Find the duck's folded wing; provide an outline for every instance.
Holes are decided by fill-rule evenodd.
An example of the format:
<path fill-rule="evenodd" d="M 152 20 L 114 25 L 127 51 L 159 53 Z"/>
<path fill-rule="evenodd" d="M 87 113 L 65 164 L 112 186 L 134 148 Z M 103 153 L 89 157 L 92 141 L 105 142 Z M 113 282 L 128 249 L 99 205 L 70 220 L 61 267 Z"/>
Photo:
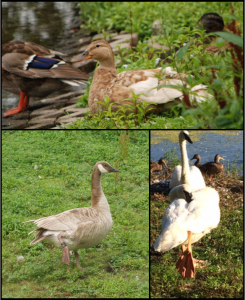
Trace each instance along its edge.
<path fill-rule="evenodd" d="M 167 78 L 167 77 L 162 80 L 155 76 L 160 74 L 165 70 L 155 69 L 149 70 L 143 70 L 125 71 L 117 75 L 117 77 L 108 87 L 108 93 L 107 93 L 110 97 L 116 94 L 120 96 L 122 92 L 122 94 L 129 98 L 133 96 L 129 93 L 131 89 L 136 95 L 143 94 L 138 98 L 149 103 L 163 104 L 178 98 L 181 100 L 183 96 L 182 87 L 185 82 L 181 79 L 179 74 L 171 73 L 163 73 L 166 75 L 174 78 Z M 206 87 L 205 85 L 200 84 L 191 88 L 190 99 L 198 102 L 205 101 L 206 99 L 211 97 L 211 95 L 205 91 Z"/>

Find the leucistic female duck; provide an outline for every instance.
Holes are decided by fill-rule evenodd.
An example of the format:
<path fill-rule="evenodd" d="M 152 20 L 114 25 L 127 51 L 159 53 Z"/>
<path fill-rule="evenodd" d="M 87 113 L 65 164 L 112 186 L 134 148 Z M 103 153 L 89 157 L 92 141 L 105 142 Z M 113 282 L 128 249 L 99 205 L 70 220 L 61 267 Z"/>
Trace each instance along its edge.
<path fill-rule="evenodd" d="M 101 174 L 112 172 L 119 172 L 119 170 L 114 169 L 110 164 L 104 161 L 99 161 L 94 165 L 92 176 L 92 206 L 90 207 L 77 208 L 66 211 L 59 214 L 34 220 L 26 221 L 35 223 L 38 227 L 38 228 L 30 232 L 35 234 L 35 239 L 29 244 L 32 245 L 44 240 L 58 248 L 63 248 L 63 252 L 62 261 L 68 265 L 70 264 L 69 250 L 73 250 L 75 253 L 76 263 L 77 267 L 80 267 L 78 249 L 93 247 L 102 241 L 112 229 L 112 219 L 108 202 L 103 192 L 101 185 Z"/>
<path fill-rule="evenodd" d="M 221 173 L 223 170 L 223 164 L 220 163 L 219 160 L 226 160 L 218 154 L 216 154 L 214 158 L 214 162 L 208 162 L 202 165 L 200 164 L 201 160 L 201 159 L 200 155 L 196 154 L 195 154 L 191 160 L 196 159 L 196 161 L 194 165 L 199 168 L 202 173 L 208 175 L 210 180 L 212 180 L 212 177 L 213 175 Z"/>
<path fill-rule="evenodd" d="M 26 110 L 29 104 L 29 97 L 45 97 L 57 90 L 64 89 L 68 85 L 75 86 L 84 85 L 83 80 L 88 80 L 88 75 L 75 68 L 70 64 L 64 61 L 61 57 L 64 54 L 46 48 L 40 45 L 31 42 L 19 41 L 12 41 L 2 45 L 2 89 L 15 94 L 20 94 L 20 99 L 18 107 L 5 112 L 4 117 Z"/>
<path fill-rule="evenodd" d="M 154 108 L 149 112 L 157 112 L 162 111 L 167 103 L 177 99 L 182 100 L 183 96 L 183 92 L 175 88 L 165 87 L 156 89 L 161 85 L 167 85 L 182 86 L 187 76 L 186 74 L 179 74 L 170 67 L 168 67 L 163 70 L 161 68 L 157 69 L 127 71 L 117 74 L 112 48 L 108 42 L 104 40 L 98 40 L 91 43 L 83 54 L 73 58 L 72 62 L 83 61 L 81 60 L 92 59 L 99 61 L 99 67 L 96 69 L 91 87 L 90 87 L 88 103 L 89 103 L 89 108 L 92 113 L 96 113 L 100 109 L 106 109 L 103 105 L 97 102 L 104 102 L 104 98 L 107 94 L 110 100 L 110 103 L 114 103 L 112 106 L 112 111 L 117 111 L 119 108 L 118 104 L 125 106 L 132 103 L 128 98 L 132 98 L 132 90 L 136 95 L 141 94 L 145 94 L 138 97 L 139 101 L 144 100 L 149 103 L 148 108 Z M 199 102 L 203 101 L 212 96 L 205 91 L 206 86 L 200 84 L 191 88 L 190 99 Z M 155 75 L 161 75 L 162 80 L 158 79 Z M 154 105 L 149 105 L 152 103 L 156 103 L 157 107 Z"/>
<path fill-rule="evenodd" d="M 195 243 L 211 230 L 218 226 L 220 219 L 219 196 L 216 190 L 212 188 L 206 187 L 195 192 L 195 187 L 190 184 L 189 176 L 190 172 L 186 150 L 186 144 L 183 140 L 181 144 L 181 150 L 183 166 L 181 177 L 183 183 L 171 190 L 170 195 L 171 204 L 169 205 L 164 214 L 162 221 L 162 232 L 155 242 L 154 247 L 155 251 L 162 252 L 166 252 L 179 245 L 182 245 L 182 253 L 176 265 L 176 268 L 183 278 L 195 278 L 195 264 L 204 262 L 204 261 L 192 259 L 192 248 L 191 244 Z M 179 138 L 182 140 L 184 135 L 187 141 L 192 142 L 187 131 L 182 131 Z"/>

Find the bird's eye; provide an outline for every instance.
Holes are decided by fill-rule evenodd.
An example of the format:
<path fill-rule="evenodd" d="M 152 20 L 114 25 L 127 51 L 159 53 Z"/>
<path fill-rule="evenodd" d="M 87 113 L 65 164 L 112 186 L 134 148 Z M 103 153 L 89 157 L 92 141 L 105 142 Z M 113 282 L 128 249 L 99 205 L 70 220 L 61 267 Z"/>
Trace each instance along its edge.
<path fill-rule="evenodd" d="M 104 163 L 104 167 L 107 167 L 106 163 L 105 165 Z"/>
<path fill-rule="evenodd" d="M 100 47 L 99 43 L 98 45 L 97 43 L 96 47 Z"/>

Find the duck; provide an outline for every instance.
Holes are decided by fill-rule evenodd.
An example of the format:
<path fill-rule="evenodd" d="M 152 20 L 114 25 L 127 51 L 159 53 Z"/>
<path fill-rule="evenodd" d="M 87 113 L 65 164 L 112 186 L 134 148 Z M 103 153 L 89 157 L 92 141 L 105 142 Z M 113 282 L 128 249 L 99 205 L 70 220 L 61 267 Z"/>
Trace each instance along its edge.
<path fill-rule="evenodd" d="M 184 133 L 179 135 L 179 143 L 181 151 L 182 166 L 178 165 L 175 168 L 172 175 L 169 186 L 170 190 L 179 185 L 183 183 L 181 178 L 184 176 L 181 176 L 183 169 L 183 164 L 187 161 L 183 161 L 183 157 L 186 157 L 186 148 L 182 146 L 183 142 L 185 145 L 186 141 L 187 141 L 192 144 L 192 142 L 188 135 L 185 135 Z M 188 164 L 185 169 L 189 169 L 188 175 L 188 179 L 195 190 L 198 190 L 206 187 L 206 185 L 203 177 L 201 172 L 197 166 L 191 166 L 190 168 Z M 187 160 L 188 162 L 188 157 Z"/>
<path fill-rule="evenodd" d="M 4 117 L 6 117 L 26 110 L 29 104 L 29 97 L 45 97 L 54 92 L 65 88 L 69 85 L 74 86 L 86 85 L 89 76 L 74 67 L 60 57 L 65 55 L 63 53 L 48 49 L 41 45 L 31 42 L 14 40 L 2 45 L 2 89 L 21 96 L 20 97 L 18 108 L 14 108 L 4 113 Z"/>
<path fill-rule="evenodd" d="M 99 161 L 94 166 L 92 174 L 92 203 L 91 207 L 87 207 L 77 208 L 65 211 L 59 214 L 28 221 L 35 224 L 39 227 L 28 234 L 34 233 L 35 237 L 33 241 L 31 241 L 30 246 L 42 241 L 45 241 L 58 248 L 63 249 L 62 262 L 69 266 L 70 262 L 69 253 L 70 249 L 75 252 L 76 266 L 80 268 L 78 249 L 92 247 L 98 244 L 108 235 L 112 228 L 112 219 L 108 202 L 103 192 L 101 184 L 101 175 L 110 172 L 119 172 L 119 170 L 115 169 L 106 161 Z"/>
<path fill-rule="evenodd" d="M 167 164 L 166 160 L 165 160 L 162 158 L 160 158 L 158 162 L 159 163 L 152 161 L 150 162 L 151 174 L 155 172 L 158 172 L 163 170 L 163 168 L 166 168 L 168 171 L 169 167 L 168 169 Z"/>
<path fill-rule="evenodd" d="M 104 110 L 107 108 L 103 105 L 106 94 L 109 98 L 109 102 L 111 105 L 111 111 L 118 111 L 122 105 L 127 110 L 127 114 L 134 111 L 128 107 L 131 103 L 132 93 L 138 95 L 137 102 L 144 100 L 150 105 L 147 108 L 148 113 L 158 113 L 164 110 L 170 102 L 177 100 L 182 101 L 183 97 L 183 93 L 179 89 L 167 87 L 161 87 L 161 85 L 167 85 L 182 86 L 188 75 L 183 73 L 179 74 L 170 67 L 163 69 L 159 68 L 157 69 L 139 70 L 125 71 L 118 74 L 115 66 L 113 50 L 110 44 L 104 40 L 98 40 L 93 42 L 89 45 L 84 53 L 73 58 L 71 62 L 77 62 L 92 59 L 99 61 L 99 65 L 95 71 L 91 87 L 90 88 L 88 102 L 91 114 L 96 113 L 100 110 Z M 200 84 L 191 88 L 190 97 L 191 101 L 201 102 L 212 97 L 206 90 L 206 85 Z M 160 75 L 162 79 L 156 78 Z"/>
<path fill-rule="evenodd" d="M 195 187 L 190 184 L 190 171 L 188 163 L 188 158 L 186 150 L 186 142 L 182 139 L 185 135 L 186 141 L 191 142 L 188 131 L 181 131 L 178 139 L 182 140 L 181 146 L 182 164 L 183 166 L 181 174 L 182 184 L 172 189 L 169 196 L 171 201 L 162 218 L 162 229 L 161 233 L 153 245 L 155 251 L 160 252 L 166 252 L 177 246 L 181 245 L 182 253 L 177 262 L 176 267 L 180 275 L 184 278 L 194 278 L 196 274 L 195 267 L 199 264 L 204 264 L 206 261 L 194 259 L 192 255 L 192 245 L 202 238 L 205 235 L 218 226 L 220 219 L 219 196 L 218 192 L 214 188 L 206 187 L 196 191 Z"/>
<path fill-rule="evenodd" d="M 221 31 L 228 31 L 225 27 L 223 19 L 220 15 L 214 12 L 210 12 L 203 14 L 195 26 L 199 29 L 204 29 L 207 34 L 214 32 Z M 195 40 L 201 36 L 199 34 L 195 34 L 194 39 L 192 43 L 196 44 L 198 46 L 203 45 L 207 45 L 207 46 L 204 51 L 211 54 L 220 53 L 220 49 L 214 45 L 209 44 L 217 39 L 217 36 L 210 36 L 205 38 L 202 44 L 198 41 Z M 178 46 L 175 46 L 172 51 L 170 50 L 164 51 L 166 52 L 161 53 L 161 60 L 162 58 L 164 64 L 169 63 L 173 61 L 168 57 L 171 56 L 173 50 L 177 53 L 180 49 L 182 47 L 186 45 L 186 43 L 183 44 L 178 44 Z M 157 65 L 160 65 L 160 61 L 159 64 Z"/>
<path fill-rule="evenodd" d="M 195 154 L 191 160 L 196 159 L 196 162 L 193 164 L 197 167 L 198 167 L 203 174 L 207 174 L 208 175 L 210 180 L 212 180 L 212 176 L 216 174 L 218 174 L 222 172 L 224 167 L 223 168 L 223 164 L 219 162 L 220 158 L 222 160 L 226 160 L 218 154 L 215 155 L 214 160 L 213 162 L 208 162 L 202 165 L 200 165 L 201 159 L 200 155 L 196 154 Z"/>

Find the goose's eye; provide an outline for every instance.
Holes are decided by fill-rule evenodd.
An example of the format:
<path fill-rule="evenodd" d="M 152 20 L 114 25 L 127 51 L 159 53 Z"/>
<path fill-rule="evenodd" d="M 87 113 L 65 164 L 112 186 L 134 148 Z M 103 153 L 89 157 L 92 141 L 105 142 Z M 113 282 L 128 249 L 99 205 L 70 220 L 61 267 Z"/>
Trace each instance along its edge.
<path fill-rule="evenodd" d="M 105 165 L 104 163 L 104 167 L 107 167 L 106 163 Z"/>
<path fill-rule="evenodd" d="M 97 43 L 96 47 L 100 47 L 99 43 L 98 45 Z"/>

